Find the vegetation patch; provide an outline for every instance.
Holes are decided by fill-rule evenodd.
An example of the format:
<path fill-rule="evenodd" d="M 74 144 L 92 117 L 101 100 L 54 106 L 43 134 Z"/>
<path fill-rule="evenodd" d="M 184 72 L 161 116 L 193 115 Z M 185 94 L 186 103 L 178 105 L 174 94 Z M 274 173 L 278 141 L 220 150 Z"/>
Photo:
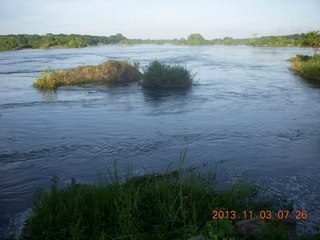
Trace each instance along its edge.
<path fill-rule="evenodd" d="M 144 73 L 140 82 L 141 86 L 148 88 L 186 88 L 192 86 L 194 82 L 194 76 L 191 71 L 182 66 L 176 65 L 172 65 L 174 66 L 163 64 L 156 60 L 154 60 L 145 67 Z"/>
<path fill-rule="evenodd" d="M 290 61 L 294 64 L 288 69 L 290 70 L 301 76 L 306 79 L 318 82 L 320 83 L 320 55 L 309 56 L 307 55 L 296 55 L 298 56 L 287 60 Z"/>
<path fill-rule="evenodd" d="M 61 70 L 53 71 L 49 68 L 42 72 L 40 77 L 33 83 L 34 86 L 39 88 L 52 89 L 58 88 L 60 86 L 72 85 L 95 84 L 108 84 L 112 86 L 120 84 L 126 84 L 137 81 L 141 78 L 141 74 L 138 69 L 138 63 L 135 62 L 131 63 L 127 61 L 109 60 L 99 65 L 93 66 L 80 66 L 76 68 L 68 70 Z"/>
<path fill-rule="evenodd" d="M 70 185 L 62 185 L 57 178 L 53 178 L 53 185 L 47 190 L 39 190 L 35 193 L 33 212 L 27 221 L 20 239 L 25 240 L 31 239 L 33 240 L 42 239 L 50 240 L 65 239 L 134 239 L 140 240 L 159 239 L 271 239 L 290 239 L 283 228 L 279 228 L 279 221 L 270 221 L 264 224 L 260 235 L 249 235 L 237 232 L 233 226 L 242 219 L 213 219 L 213 210 L 224 211 L 233 210 L 239 213 L 246 211 L 258 211 L 272 208 L 272 203 L 265 200 L 261 200 L 257 186 L 241 178 L 230 186 L 222 190 L 218 188 L 215 174 L 202 174 L 195 170 L 183 169 L 182 165 L 186 154 L 186 150 L 180 157 L 179 169 L 163 174 L 154 173 L 134 178 L 130 173 L 121 181 L 116 170 L 97 184 L 79 184 L 74 179 Z"/>
<path fill-rule="evenodd" d="M 24 34 L 12 35 L 14 34 L 6 35 L 0 35 L 0 51 L 17 50 L 25 49 L 54 48 L 63 48 L 61 47 L 70 48 L 78 48 L 83 47 L 100 45 L 109 44 L 115 44 L 127 39 L 122 34 L 118 34 L 109 36 L 96 36 L 73 34 L 69 35 L 63 34 L 53 34 L 49 33 L 45 35 L 34 35 Z"/>
<path fill-rule="evenodd" d="M 48 48 L 73 47 L 83 47 L 110 44 L 160 44 L 189 45 L 241 45 L 254 46 L 275 47 L 286 46 L 290 47 L 295 46 L 299 47 L 306 46 L 319 47 L 319 41 L 314 42 L 314 37 L 319 38 L 319 31 L 313 31 L 313 32 L 298 34 L 279 36 L 267 36 L 257 37 L 256 33 L 252 33 L 252 37 L 240 39 L 236 39 L 227 36 L 223 38 L 209 40 L 204 38 L 201 34 L 197 33 L 190 34 L 186 39 L 184 38 L 169 40 L 158 40 L 128 39 L 120 33 L 115 35 L 107 36 L 96 36 L 73 34 L 69 35 L 63 34 L 29 35 L 27 34 L 9 35 L 0 35 L 0 51 L 27 49 Z"/>

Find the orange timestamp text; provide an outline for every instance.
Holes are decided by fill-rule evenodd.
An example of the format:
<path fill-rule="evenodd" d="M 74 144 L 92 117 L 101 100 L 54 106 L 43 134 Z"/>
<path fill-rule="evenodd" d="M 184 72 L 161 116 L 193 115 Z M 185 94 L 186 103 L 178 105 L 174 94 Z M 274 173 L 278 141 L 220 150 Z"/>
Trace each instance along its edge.
<path fill-rule="evenodd" d="M 283 210 L 276 211 L 274 212 L 270 210 L 263 210 L 255 212 L 253 211 L 237 211 L 233 210 L 229 211 L 221 210 L 216 210 L 212 211 L 212 219 L 232 219 L 230 220 L 237 219 L 251 219 L 253 218 L 265 220 L 276 219 L 282 220 L 280 219 L 286 219 L 290 216 L 291 216 L 296 219 L 306 219 L 308 218 L 308 214 L 306 210 L 299 210 L 295 211 Z"/>

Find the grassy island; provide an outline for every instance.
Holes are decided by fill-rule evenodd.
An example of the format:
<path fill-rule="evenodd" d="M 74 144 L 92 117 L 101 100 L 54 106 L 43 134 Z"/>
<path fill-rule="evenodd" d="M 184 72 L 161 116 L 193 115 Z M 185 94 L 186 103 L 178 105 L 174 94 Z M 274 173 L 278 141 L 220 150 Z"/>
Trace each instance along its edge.
<path fill-rule="evenodd" d="M 216 175 L 212 174 L 202 174 L 193 168 L 187 169 L 182 168 L 186 152 L 180 155 L 180 161 L 178 170 L 167 172 L 163 174 L 150 173 L 143 176 L 136 177 L 128 173 L 125 178 L 119 179 L 117 171 L 109 172 L 109 178 L 101 177 L 101 181 L 96 184 L 84 184 L 78 183 L 74 180 L 68 185 L 62 185 L 57 177 L 53 178 L 53 183 L 49 189 L 36 191 L 32 215 L 27 220 L 19 240 L 25 240 L 90 239 L 94 240 L 113 239 L 135 239 L 139 240 L 160 239 L 215 239 L 226 239 L 230 240 L 245 239 L 268 239 L 287 240 L 292 238 L 287 231 L 284 222 L 277 220 L 261 220 L 261 228 L 258 234 L 247 234 L 237 230 L 235 226 L 244 220 L 243 211 L 258 213 L 262 210 L 271 209 L 273 203 L 262 198 L 256 185 L 248 182 L 245 178 L 240 178 L 235 182 L 224 188 L 218 187 Z M 213 219 L 215 211 L 233 211 L 240 217 L 228 217 Z"/>
<path fill-rule="evenodd" d="M 301 76 L 306 79 L 318 82 L 320 83 L 320 55 L 309 56 L 307 55 L 298 55 L 295 57 L 287 60 L 292 62 L 294 64 L 288 69 L 290 70 Z"/>
<path fill-rule="evenodd" d="M 145 67 L 144 73 L 140 82 L 141 86 L 148 88 L 183 88 L 190 87 L 194 83 L 193 78 L 194 77 L 191 71 L 182 66 L 174 65 L 174 66 L 163 64 L 156 60 L 154 60 Z"/>
<path fill-rule="evenodd" d="M 76 68 L 68 70 L 61 70 L 53 71 L 49 68 L 41 73 L 41 77 L 36 80 L 33 84 L 34 86 L 39 88 L 54 89 L 60 86 L 73 85 L 78 85 L 91 84 L 100 85 L 107 84 L 111 85 L 126 84 L 140 80 L 141 74 L 138 69 L 138 64 L 124 61 L 109 60 L 99 65 L 93 66 L 92 65 L 86 66 L 80 66 Z"/>

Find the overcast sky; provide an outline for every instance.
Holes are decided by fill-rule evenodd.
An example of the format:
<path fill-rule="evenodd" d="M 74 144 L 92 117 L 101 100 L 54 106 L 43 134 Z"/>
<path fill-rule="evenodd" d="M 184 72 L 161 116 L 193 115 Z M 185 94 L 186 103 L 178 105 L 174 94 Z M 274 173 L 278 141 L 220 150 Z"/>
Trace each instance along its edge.
<path fill-rule="evenodd" d="M 207 39 L 218 38 L 228 36 L 236 38 L 251 37 L 254 32 L 259 36 L 274 35 L 283 35 L 307 32 L 313 30 L 320 30 L 320 0 L 0 0 L 0 34 L 14 34 L 25 33 L 32 34 L 63 33 L 68 34 L 73 33 L 105 36 L 120 33 L 129 38 L 158 39 L 186 38 L 190 33 L 200 33 Z"/>

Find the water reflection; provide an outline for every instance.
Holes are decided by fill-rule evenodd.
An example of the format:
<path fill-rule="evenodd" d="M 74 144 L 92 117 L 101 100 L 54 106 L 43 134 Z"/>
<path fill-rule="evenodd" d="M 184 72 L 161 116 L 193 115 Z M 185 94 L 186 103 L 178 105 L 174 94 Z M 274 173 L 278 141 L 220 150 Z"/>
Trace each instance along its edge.
<path fill-rule="evenodd" d="M 55 89 L 37 89 L 39 93 L 41 93 L 42 96 L 44 100 L 49 101 L 56 101 L 58 98 L 57 90 Z"/>
<path fill-rule="evenodd" d="M 304 84 L 307 84 L 309 87 L 314 88 L 320 88 L 320 82 L 315 80 L 312 80 L 308 79 L 310 80 L 301 77 L 297 75 L 295 75 L 295 79 L 300 82 Z"/>
<path fill-rule="evenodd" d="M 160 102 L 165 101 L 171 99 L 175 99 L 182 96 L 186 96 L 192 92 L 192 88 L 190 87 L 191 88 L 175 89 L 143 89 L 143 93 L 145 102 Z"/>

